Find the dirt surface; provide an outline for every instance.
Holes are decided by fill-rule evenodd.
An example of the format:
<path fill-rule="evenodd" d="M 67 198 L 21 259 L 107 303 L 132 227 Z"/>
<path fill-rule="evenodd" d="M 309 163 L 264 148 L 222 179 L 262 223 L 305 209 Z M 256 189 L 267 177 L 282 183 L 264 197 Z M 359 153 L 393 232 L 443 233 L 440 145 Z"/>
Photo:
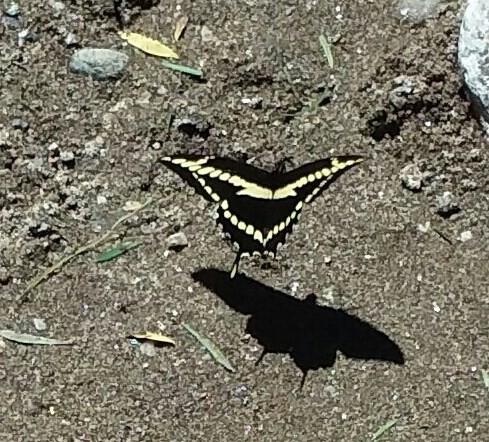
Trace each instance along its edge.
<path fill-rule="evenodd" d="M 488 368 L 489 340 L 488 151 L 481 132 L 463 96 L 455 59 L 461 2 L 453 1 L 426 22 L 416 25 L 396 19 L 392 2 L 342 2 L 319 2 L 177 1 L 128 9 L 128 29 L 170 41 L 177 17 L 186 14 L 191 19 L 184 37 L 176 46 L 184 63 L 204 69 L 206 82 L 162 68 L 160 61 L 125 46 L 119 38 L 110 2 L 65 2 L 59 13 L 51 2 L 31 1 L 21 5 L 23 25 L 39 38 L 18 48 L 18 30 L 0 27 L 0 327 L 58 338 L 77 338 L 76 345 L 60 347 L 24 346 L 0 339 L 0 440 L 5 441 L 182 441 L 186 440 L 365 441 L 392 418 L 398 421 L 383 437 L 390 441 L 488 441 L 487 392 L 480 371 Z M 254 165 L 270 170 L 287 156 L 294 166 L 333 154 L 363 154 L 369 160 L 341 177 L 328 191 L 305 210 L 300 224 L 275 261 L 242 261 L 241 274 L 233 284 L 225 276 L 235 256 L 211 218 L 211 208 L 174 174 L 156 165 L 159 156 L 180 152 L 207 153 L 252 159 Z M 38 272 L 104 233 L 123 214 L 126 203 L 151 198 L 157 201 L 123 225 L 126 238 L 142 240 L 143 245 L 112 262 L 97 265 L 94 258 L 115 240 L 77 258 L 32 291 L 22 303 L 18 297 Z M 97 82 L 68 71 L 69 58 L 77 48 L 65 45 L 66 33 L 75 33 L 81 47 L 112 47 L 127 53 L 132 58 L 121 80 Z M 237 370 L 231 374 L 218 365 L 182 327 L 184 321 L 221 348 Z M 176 339 L 176 347 L 134 346 L 125 336 L 145 330 L 160 331 Z M 406 166 L 421 170 L 423 187 L 416 193 L 402 185 L 401 172 Z M 317 41 L 321 32 L 335 38 L 333 70 L 328 67 Z M 183 230 L 190 244 L 178 252 L 167 250 L 167 236 Z M 439 207 L 444 192 L 452 192 L 452 207 Z M 35 330 L 33 319 L 45 320 L 47 330 Z"/>

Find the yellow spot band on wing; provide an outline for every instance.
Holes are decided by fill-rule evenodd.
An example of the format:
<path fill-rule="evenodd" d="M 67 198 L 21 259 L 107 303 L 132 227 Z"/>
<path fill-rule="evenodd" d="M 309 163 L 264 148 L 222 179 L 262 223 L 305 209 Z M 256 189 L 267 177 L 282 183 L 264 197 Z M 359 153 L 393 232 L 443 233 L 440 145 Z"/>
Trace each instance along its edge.
<path fill-rule="evenodd" d="M 273 199 L 273 193 L 270 189 L 251 183 L 246 183 L 242 190 L 238 191 L 235 195 L 248 196 L 255 198 L 264 199 Z"/>

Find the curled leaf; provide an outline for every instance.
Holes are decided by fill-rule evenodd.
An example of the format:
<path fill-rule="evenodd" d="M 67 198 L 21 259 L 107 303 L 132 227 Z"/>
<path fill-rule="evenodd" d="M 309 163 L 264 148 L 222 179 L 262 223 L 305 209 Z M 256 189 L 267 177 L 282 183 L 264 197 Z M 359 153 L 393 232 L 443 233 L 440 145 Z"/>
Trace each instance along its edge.
<path fill-rule="evenodd" d="M 161 334 L 150 332 L 144 332 L 146 333 L 137 334 L 133 334 L 127 337 L 139 340 L 148 340 L 160 343 L 167 344 L 176 345 L 175 341 L 171 338 Z"/>
<path fill-rule="evenodd" d="M 23 333 L 19 333 L 11 330 L 0 330 L 0 337 L 17 343 L 35 345 L 69 345 L 73 344 L 73 340 L 61 340 L 40 336 Z"/>
<path fill-rule="evenodd" d="M 187 16 L 182 16 L 177 20 L 173 36 L 175 41 L 178 41 L 183 34 L 188 24 L 189 20 Z"/>
<path fill-rule="evenodd" d="M 171 58 L 179 59 L 179 56 L 174 51 L 162 43 L 157 40 L 147 37 L 137 33 L 127 33 L 120 31 L 118 34 L 122 39 L 126 41 L 131 45 L 139 49 L 148 54 L 160 57 Z"/>

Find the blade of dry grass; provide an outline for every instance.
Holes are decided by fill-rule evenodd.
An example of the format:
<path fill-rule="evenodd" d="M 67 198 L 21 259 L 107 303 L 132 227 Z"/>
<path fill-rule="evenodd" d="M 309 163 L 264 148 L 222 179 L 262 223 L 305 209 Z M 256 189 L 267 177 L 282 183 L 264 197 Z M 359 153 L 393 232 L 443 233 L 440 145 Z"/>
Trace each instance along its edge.
<path fill-rule="evenodd" d="M 228 371 L 234 372 L 235 370 L 229 361 L 215 344 L 209 339 L 202 336 L 189 325 L 187 324 L 182 324 L 185 329 L 201 343 L 204 347 L 213 357 L 218 363 L 225 367 Z"/>

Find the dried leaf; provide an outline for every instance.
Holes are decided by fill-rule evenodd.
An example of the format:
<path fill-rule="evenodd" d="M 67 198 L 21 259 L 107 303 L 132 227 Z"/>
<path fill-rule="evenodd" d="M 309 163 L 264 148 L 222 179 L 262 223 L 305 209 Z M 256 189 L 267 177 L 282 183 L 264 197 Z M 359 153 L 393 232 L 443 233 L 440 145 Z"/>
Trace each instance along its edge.
<path fill-rule="evenodd" d="M 40 345 L 69 345 L 73 344 L 74 340 L 61 340 L 34 335 L 27 334 L 23 333 L 19 333 L 11 330 L 0 330 L 0 337 L 15 342 L 23 344 Z"/>
<path fill-rule="evenodd" d="M 189 325 L 183 324 L 184 328 L 200 342 L 205 348 L 213 356 L 216 361 L 225 367 L 228 371 L 234 372 L 235 370 L 231 364 L 221 351 L 217 348 L 215 344 L 207 338 L 203 337 L 197 332 Z"/>
<path fill-rule="evenodd" d="M 377 430 L 377 432 L 373 435 L 371 440 L 374 441 L 378 440 L 384 433 L 390 429 L 397 423 L 397 419 L 395 419 L 389 421 Z"/>
<path fill-rule="evenodd" d="M 173 63 L 165 60 L 166 61 L 161 61 L 163 66 L 173 70 L 176 71 L 195 76 L 201 77 L 204 75 L 203 74 L 202 70 L 193 68 L 186 66 L 178 64 Z"/>
<path fill-rule="evenodd" d="M 150 340 L 156 342 L 167 344 L 176 345 L 175 341 L 171 338 L 161 334 L 150 332 L 144 332 L 146 333 L 137 334 L 133 334 L 129 336 L 129 338 L 133 338 L 139 340 Z"/>
<path fill-rule="evenodd" d="M 324 35 L 320 35 L 319 40 L 321 45 L 326 59 L 331 70 L 332 68 L 333 70 L 334 64 L 333 57 L 331 49 L 331 47 L 328 40 Z"/>
<path fill-rule="evenodd" d="M 110 261 L 139 246 L 143 243 L 139 242 L 129 242 L 127 243 L 123 243 L 108 250 L 102 253 L 96 258 L 96 262 L 99 263 Z"/>
<path fill-rule="evenodd" d="M 118 34 L 122 39 L 126 41 L 131 45 L 151 55 L 160 57 L 173 58 L 177 59 L 180 57 L 174 51 L 162 43 L 158 41 L 148 37 L 142 35 L 137 33 L 125 33 L 121 31 Z"/>
<path fill-rule="evenodd" d="M 189 20 L 187 16 L 182 16 L 177 20 L 173 36 L 175 41 L 178 41 L 184 32 L 188 24 Z"/>

